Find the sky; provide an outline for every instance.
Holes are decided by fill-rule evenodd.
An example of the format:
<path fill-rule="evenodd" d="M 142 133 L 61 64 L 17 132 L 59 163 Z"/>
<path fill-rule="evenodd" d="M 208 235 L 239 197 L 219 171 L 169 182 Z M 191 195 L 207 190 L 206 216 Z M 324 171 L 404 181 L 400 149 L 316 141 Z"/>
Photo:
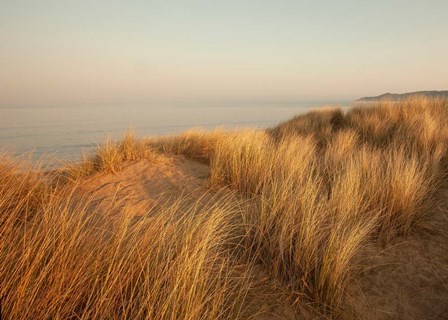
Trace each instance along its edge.
<path fill-rule="evenodd" d="M 448 0 L 404 1 L 393 0 L 287 1 L 212 0 L 206 1 L 100 1 L 0 0 L 0 106 L 69 105 L 96 104 L 140 104 L 164 101 L 281 101 L 324 99 L 351 99 L 388 92 L 405 92 L 423 90 L 448 90 Z"/>

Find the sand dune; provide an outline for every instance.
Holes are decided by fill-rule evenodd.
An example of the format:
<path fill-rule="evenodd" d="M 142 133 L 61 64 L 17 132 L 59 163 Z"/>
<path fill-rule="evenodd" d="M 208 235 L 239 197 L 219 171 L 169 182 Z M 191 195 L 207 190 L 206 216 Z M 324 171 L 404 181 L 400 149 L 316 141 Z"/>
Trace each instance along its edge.
<path fill-rule="evenodd" d="M 122 140 L 107 142 L 81 161 L 50 172 L 23 165 L 8 157 L 0 159 L 0 259 L 4 262 L 0 267 L 2 310 L 8 319 L 38 319 L 224 319 L 448 319 L 448 125 L 448 100 L 419 99 L 395 103 L 390 102 L 355 108 L 347 112 L 337 109 L 329 109 L 298 116 L 269 130 L 254 129 L 210 132 L 195 130 L 171 137 L 142 139 L 127 133 Z"/>

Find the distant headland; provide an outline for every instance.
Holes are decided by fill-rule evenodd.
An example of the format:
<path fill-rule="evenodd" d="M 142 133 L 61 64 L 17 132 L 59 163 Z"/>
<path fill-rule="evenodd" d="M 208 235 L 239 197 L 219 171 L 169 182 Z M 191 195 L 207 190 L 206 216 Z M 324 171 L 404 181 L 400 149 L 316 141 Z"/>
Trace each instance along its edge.
<path fill-rule="evenodd" d="M 448 98 L 448 90 L 442 91 L 437 91 L 433 90 L 435 91 L 421 91 L 405 93 L 400 94 L 392 93 L 385 93 L 381 95 L 372 97 L 363 97 L 357 100 L 358 101 L 370 101 L 393 100 L 401 100 L 409 98 L 415 96 L 421 96 L 435 98 Z"/>

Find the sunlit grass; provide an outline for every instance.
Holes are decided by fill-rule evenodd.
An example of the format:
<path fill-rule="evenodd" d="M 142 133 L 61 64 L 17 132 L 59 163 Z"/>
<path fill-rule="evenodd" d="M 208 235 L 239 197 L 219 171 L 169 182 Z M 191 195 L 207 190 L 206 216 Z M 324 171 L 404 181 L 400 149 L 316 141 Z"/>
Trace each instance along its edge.
<path fill-rule="evenodd" d="M 356 258 L 367 242 L 375 241 L 385 246 L 398 236 L 407 236 L 425 219 L 429 218 L 437 203 L 440 189 L 446 181 L 448 169 L 448 101 L 418 98 L 398 103 L 389 102 L 355 108 L 345 113 L 338 109 L 312 112 L 295 118 L 267 131 L 254 129 L 210 132 L 194 130 L 177 136 L 139 140 L 129 133 L 120 141 L 109 141 L 80 163 L 72 164 L 55 174 L 71 178 L 71 184 L 52 184 L 42 171 L 21 165 L 4 156 L 0 162 L 0 292 L 3 314 L 10 319 L 78 318 L 83 319 L 245 319 L 259 315 L 264 304 L 274 308 L 282 307 L 281 299 L 298 313 L 303 305 L 312 305 L 316 312 L 330 316 L 343 316 L 347 311 L 345 290 L 357 271 Z M 85 178 L 98 173 L 116 173 L 131 161 L 148 160 L 156 166 L 156 158 L 167 152 L 181 155 L 211 165 L 210 192 L 220 190 L 208 204 L 195 205 L 185 199 L 176 199 L 164 207 L 155 207 L 138 219 L 132 219 L 132 209 L 123 209 L 118 223 L 113 224 L 97 210 L 92 197 L 78 192 L 78 185 Z"/>

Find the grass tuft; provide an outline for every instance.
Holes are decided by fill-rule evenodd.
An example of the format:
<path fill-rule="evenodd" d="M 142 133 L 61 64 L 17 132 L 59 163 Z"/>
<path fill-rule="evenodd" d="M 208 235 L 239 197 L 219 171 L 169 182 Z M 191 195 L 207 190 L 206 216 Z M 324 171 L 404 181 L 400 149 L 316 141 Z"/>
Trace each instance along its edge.
<path fill-rule="evenodd" d="M 100 145 L 93 153 L 84 154 L 82 160 L 63 167 L 60 174 L 70 180 L 74 181 L 94 175 L 98 173 L 116 173 L 129 163 L 142 160 L 155 161 L 157 157 L 157 152 L 150 146 L 146 140 L 138 139 L 133 132 L 126 132 L 121 140 L 117 141 L 109 139 L 102 145 Z"/>

